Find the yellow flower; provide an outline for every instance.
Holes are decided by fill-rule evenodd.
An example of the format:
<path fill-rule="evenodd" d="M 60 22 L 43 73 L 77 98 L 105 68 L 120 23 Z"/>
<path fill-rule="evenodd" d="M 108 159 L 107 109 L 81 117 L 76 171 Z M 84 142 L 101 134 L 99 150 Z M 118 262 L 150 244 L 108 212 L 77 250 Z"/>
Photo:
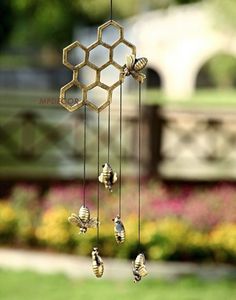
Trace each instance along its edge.
<path fill-rule="evenodd" d="M 0 202 L 0 233 L 8 233 L 8 232 L 13 230 L 13 228 L 16 224 L 17 220 L 17 216 L 10 204 L 6 202 Z"/>
<path fill-rule="evenodd" d="M 227 224 L 222 224 L 216 227 L 211 234 L 209 240 L 209 242 L 212 247 L 216 247 L 224 250 L 233 254 L 234 255 L 236 255 L 236 224 L 234 223 L 231 223 Z"/>
<path fill-rule="evenodd" d="M 45 212 L 42 218 L 42 222 L 36 230 L 36 237 L 42 242 L 49 246 L 57 248 L 66 248 L 75 237 L 75 228 L 69 224 L 68 220 L 69 212 L 65 208 L 61 207 L 55 207 Z"/>

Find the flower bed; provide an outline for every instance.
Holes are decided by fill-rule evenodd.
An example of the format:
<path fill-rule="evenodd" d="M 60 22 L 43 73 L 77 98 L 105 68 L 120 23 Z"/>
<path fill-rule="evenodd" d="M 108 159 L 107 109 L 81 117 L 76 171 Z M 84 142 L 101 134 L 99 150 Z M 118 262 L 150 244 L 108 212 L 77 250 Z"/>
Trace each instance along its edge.
<path fill-rule="evenodd" d="M 142 189 L 142 246 L 150 259 L 157 260 L 170 260 L 211 261 L 236 263 L 236 190 L 233 185 L 222 184 L 209 187 L 169 187 L 152 183 L 145 183 Z M 0 205 L 0 240 L 2 244 L 18 245 L 30 247 L 38 247 L 83 255 L 89 255 L 96 240 L 96 230 L 90 229 L 86 235 L 78 235 L 78 229 L 70 225 L 67 220 L 71 212 L 77 212 L 82 203 L 82 187 L 73 185 L 67 186 L 52 186 L 46 194 L 41 198 L 36 187 L 28 186 L 15 186 L 8 200 L 1 200 Z M 116 191 L 110 196 L 105 191 L 101 191 L 101 214 L 100 245 L 103 256 L 115 256 L 127 258 L 131 258 L 137 250 L 137 202 L 135 198 L 137 187 L 132 184 L 125 184 L 123 190 L 123 219 L 127 233 L 126 242 L 122 245 L 117 245 L 114 239 L 112 218 L 116 215 L 118 207 L 118 199 Z M 96 216 L 96 185 L 92 184 L 87 187 L 87 203 L 92 215 Z"/>

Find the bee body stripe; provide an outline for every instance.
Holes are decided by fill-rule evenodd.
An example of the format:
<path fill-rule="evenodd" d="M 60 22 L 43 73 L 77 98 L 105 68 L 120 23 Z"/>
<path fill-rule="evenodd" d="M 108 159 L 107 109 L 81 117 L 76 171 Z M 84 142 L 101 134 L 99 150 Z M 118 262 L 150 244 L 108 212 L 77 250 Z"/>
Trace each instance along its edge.
<path fill-rule="evenodd" d="M 79 218 L 85 223 L 89 221 L 90 217 L 90 212 L 88 208 L 84 206 L 82 206 L 79 211 Z"/>
<path fill-rule="evenodd" d="M 117 243 L 119 244 L 124 242 L 125 240 L 125 230 L 119 231 L 115 230 L 115 238 Z"/>
<path fill-rule="evenodd" d="M 92 251 L 92 267 L 94 275 L 98 278 L 102 277 L 102 276 L 104 272 L 104 264 L 101 258 L 98 254 L 97 248 L 93 248 L 96 249 Z"/>
<path fill-rule="evenodd" d="M 144 67 L 145 69 L 145 67 L 147 63 L 147 59 L 145 58 L 139 58 L 141 59 L 137 59 L 134 65 L 134 70 L 137 71 L 141 71 Z"/>

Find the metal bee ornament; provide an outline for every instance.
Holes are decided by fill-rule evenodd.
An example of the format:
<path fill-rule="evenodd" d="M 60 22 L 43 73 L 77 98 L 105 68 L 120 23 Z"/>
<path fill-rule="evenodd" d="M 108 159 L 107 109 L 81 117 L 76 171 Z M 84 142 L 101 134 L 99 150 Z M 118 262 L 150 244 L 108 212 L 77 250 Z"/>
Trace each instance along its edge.
<path fill-rule="evenodd" d="M 146 66 L 148 61 L 147 58 L 144 57 L 140 58 L 137 59 L 134 54 L 133 54 L 126 57 L 126 63 L 123 68 L 123 74 L 122 72 L 123 77 L 129 76 L 132 75 L 134 79 L 142 83 L 145 79 L 146 78 L 145 74 L 141 73 L 140 71 L 144 69 Z"/>
<path fill-rule="evenodd" d="M 71 224 L 75 225 L 80 228 L 80 235 L 81 233 L 85 234 L 86 233 L 88 228 L 97 228 L 95 227 L 99 226 L 99 222 L 94 218 L 90 218 L 90 212 L 88 208 L 82 205 L 79 211 L 79 214 L 77 215 L 73 213 L 71 215 L 68 219 L 68 220 Z"/>
<path fill-rule="evenodd" d="M 98 248 L 93 248 L 92 255 L 92 266 L 94 275 L 98 278 L 102 277 L 102 276 L 104 272 L 104 265 L 103 261 L 99 255 L 98 252 Z"/>
<path fill-rule="evenodd" d="M 145 266 L 145 257 L 143 253 L 138 254 L 138 255 L 133 263 L 133 267 L 134 283 L 139 282 L 142 278 L 143 277 L 147 275 L 148 273 Z"/>
<path fill-rule="evenodd" d="M 125 240 L 125 229 L 123 224 L 121 220 L 119 214 L 114 220 L 113 218 L 114 226 L 114 231 L 116 242 L 119 244 L 124 242 Z"/>
<path fill-rule="evenodd" d="M 114 232 L 116 243 L 121 244 L 125 242 L 126 236 L 125 228 L 121 219 L 122 207 L 121 209 L 122 197 L 122 145 L 123 99 L 123 85 L 128 76 L 132 76 L 138 83 L 139 92 L 138 101 L 139 108 L 138 125 L 138 150 L 139 170 L 138 174 L 139 178 L 139 189 L 138 200 L 139 206 L 138 221 L 139 243 L 140 241 L 140 208 L 141 160 L 140 150 L 141 140 L 141 106 L 142 102 L 141 83 L 143 83 L 146 77 L 142 72 L 148 62 L 146 57 L 136 58 L 136 46 L 129 42 L 125 37 L 124 27 L 113 19 L 112 8 L 112 0 L 110 2 L 110 9 L 111 15 L 109 20 L 98 27 L 96 40 L 91 45 L 85 46 L 78 39 L 63 49 L 63 65 L 72 72 L 72 80 L 63 86 L 60 91 L 59 103 L 70 112 L 84 108 L 83 128 L 83 204 L 80 208 L 78 214 L 72 213 L 67 220 L 72 224 L 79 228 L 79 233 L 85 234 L 89 228 L 97 228 L 97 240 L 96 245 L 99 244 L 100 224 L 100 183 L 104 184 L 105 188 L 112 193 L 113 186 L 118 180 L 117 173 L 114 172 L 109 162 L 110 158 L 111 116 L 113 116 L 110 111 L 115 89 L 120 87 L 119 141 L 120 141 L 119 147 L 120 151 L 119 158 L 119 214 L 113 219 L 114 225 Z M 87 137 L 90 133 L 87 129 L 87 116 L 87 109 L 90 109 L 97 113 L 97 170 L 96 174 L 97 180 L 97 218 L 91 218 L 89 210 L 86 203 L 88 197 L 86 194 L 87 170 L 86 166 L 87 160 Z M 107 108 L 109 108 L 107 128 L 107 163 L 103 164 L 101 174 L 100 171 L 100 141 L 102 137 L 100 134 L 100 114 Z M 144 254 L 140 253 L 133 263 L 133 268 L 134 282 L 140 281 L 147 273 Z M 104 272 L 104 263 L 98 252 L 98 248 L 94 247 L 91 253 L 93 274 L 98 278 L 102 277 Z M 91 53 L 98 50 L 99 47 L 105 47 L 106 53 L 104 64 L 100 65 L 103 59 L 101 56 L 101 61 L 91 60 Z M 111 67 L 120 74 L 111 82 L 106 81 L 106 77 L 102 78 L 101 73 L 102 69 L 107 71 Z M 92 69 L 96 78 L 90 82 L 84 82 L 84 76 L 80 76 L 83 68 Z M 130 54 L 127 58 L 114 55 L 114 50 L 122 44 Z M 71 61 L 70 57 L 76 48 L 84 53 L 77 61 Z M 112 37 L 111 41 L 107 41 L 105 33 L 109 27 L 116 31 L 116 37 Z M 74 100 L 78 100 L 72 104 L 68 95 L 73 91 L 77 90 Z M 103 95 L 101 101 L 96 89 L 99 89 Z"/>
<path fill-rule="evenodd" d="M 102 165 L 102 172 L 98 178 L 98 180 L 102 183 L 104 183 L 106 189 L 107 189 L 111 192 L 112 192 L 112 188 L 113 184 L 117 181 L 117 173 L 113 171 L 109 163 L 104 163 L 106 164 Z"/>

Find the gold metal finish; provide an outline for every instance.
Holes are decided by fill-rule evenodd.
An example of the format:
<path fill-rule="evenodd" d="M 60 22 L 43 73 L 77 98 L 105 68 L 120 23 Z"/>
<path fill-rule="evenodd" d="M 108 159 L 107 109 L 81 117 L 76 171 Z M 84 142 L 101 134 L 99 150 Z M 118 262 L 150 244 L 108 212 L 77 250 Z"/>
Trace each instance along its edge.
<path fill-rule="evenodd" d="M 99 226 L 99 222 L 94 218 L 90 218 L 90 212 L 88 208 L 84 206 L 82 206 L 79 211 L 79 213 L 78 215 L 73 213 L 71 215 L 68 219 L 68 220 L 71 224 L 75 225 L 80 228 L 80 235 L 81 233 L 85 234 L 86 233 L 88 228 L 95 228 Z"/>
<path fill-rule="evenodd" d="M 117 173 L 113 171 L 110 165 L 111 164 L 106 163 L 101 167 L 103 168 L 102 172 L 98 178 L 98 180 L 102 183 L 104 183 L 106 189 L 107 189 L 111 192 L 112 192 L 112 188 L 113 184 L 117 181 Z"/>
<path fill-rule="evenodd" d="M 141 69 L 142 71 L 146 66 L 148 62 L 147 58 L 144 57 L 137 59 L 134 54 L 127 56 L 126 61 L 126 63 L 123 69 L 122 76 L 124 77 L 132 75 L 134 79 L 142 83 L 146 78 L 145 74 L 141 73 Z"/>
<path fill-rule="evenodd" d="M 139 282 L 142 278 L 143 277 L 147 275 L 148 273 L 145 266 L 145 257 L 143 253 L 138 254 L 138 255 L 133 263 L 133 267 L 134 283 Z"/>
<path fill-rule="evenodd" d="M 120 24 L 113 20 L 110 20 L 99 27 L 98 26 L 97 35 L 97 39 L 94 43 L 87 47 L 83 45 L 78 41 L 74 42 L 65 48 L 63 50 L 63 64 L 69 69 L 73 72 L 73 80 L 61 88 L 60 93 L 60 97 L 59 101 L 61 105 L 65 107 L 68 111 L 72 112 L 80 108 L 84 105 L 86 105 L 91 109 L 97 112 L 99 112 L 106 108 L 112 101 L 113 90 L 119 86 L 124 80 L 124 75 L 121 73 L 124 72 L 124 65 L 119 64 L 114 58 L 114 52 L 115 48 L 122 44 L 131 50 L 132 55 L 136 56 L 136 47 L 124 38 L 124 28 Z M 101 82 L 101 72 L 110 66 L 112 66 L 117 69 L 120 73 L 119 79 L 114 82 L 109 86 Z M 106 49 L 109 53 L 107 61 L 99 67 L 94 61 L 91 61 L 91 52 L 98 47 L 102 47 Z M 88 66 L 96 72 L 96 80 L 92 83 L 88 85 L 82 83 L 79 77 L 81 70 L 84 66 Z M 99 87 L 106 92 L 106 96 L 101 104 L 95 104 L 92 100 L 88 95 L 88 91 L 92 91 L 95 87 Z M 76 99 L 72 105 L 66 102 L 66 92 L 74 86 L 80 88 L 82 93 L 81 99 Z M 69 59 L 69 52 L 76 48 L 80 48 L 80 50 L 84 52 L 84 57 L 83 61 L 75 65 L 72 64 Z M 110 44 L 105 40 L 103 35 L 105 30 L 110 27 L 111 27 L 118 31 L 118 38 Z"/>
<path fill-rule="evenodd" d="M 121 220 L 119 214 L 114 220 L 113 218 L 114 224 L 114 231 L 116 242 L 119 244 L 124 242 L 125 240 L 125 229 L 123 224 Z"/>
<path fill-rule="evenodd" d="M 93 248 L 93 250 L 91 254 L 92 256 L 92 266 L 94 274 L 97 278 L 103 277 L 102 276 L 104 272 L 104 265 L 103 261 L 99 255 L 98 254 L 98 248 Z"/>

